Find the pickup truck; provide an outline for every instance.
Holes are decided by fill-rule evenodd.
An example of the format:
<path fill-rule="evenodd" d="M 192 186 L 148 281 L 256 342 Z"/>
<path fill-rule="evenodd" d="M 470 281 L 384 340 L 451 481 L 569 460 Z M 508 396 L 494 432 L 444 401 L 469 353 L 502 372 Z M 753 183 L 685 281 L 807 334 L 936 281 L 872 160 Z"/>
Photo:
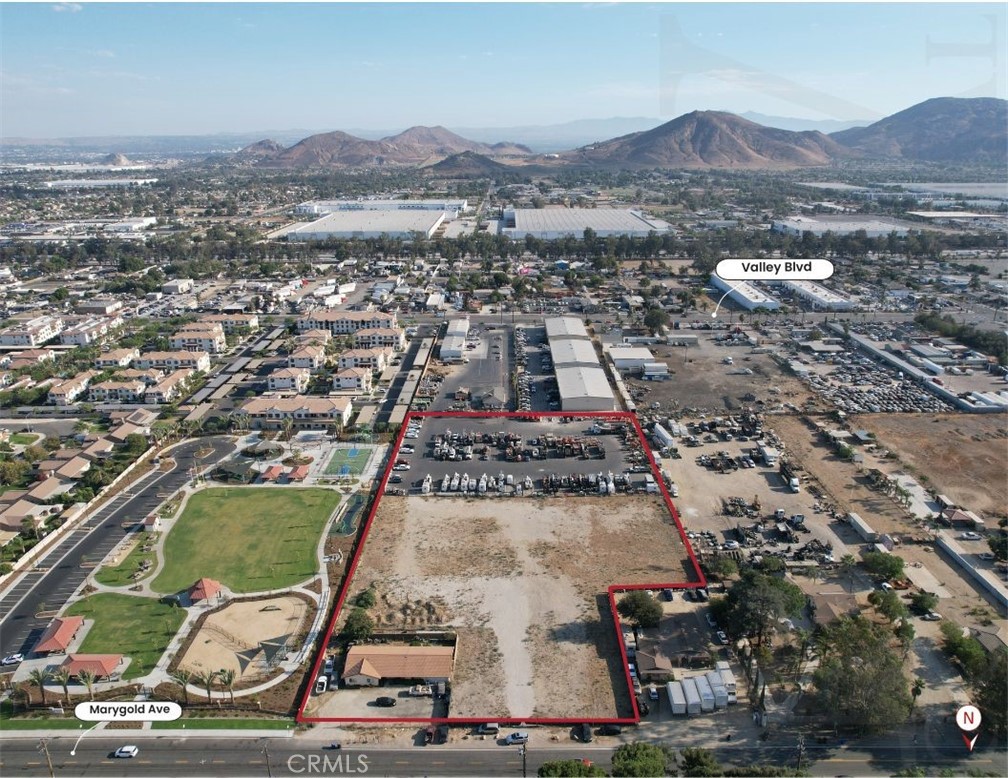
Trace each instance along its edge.
<path fill-rule="evenodd" d="M 413 697 L 432 696 L 433 692 L 431 685 L 415 685 L 410 688 L 409 692 L 409 696 Z"/>

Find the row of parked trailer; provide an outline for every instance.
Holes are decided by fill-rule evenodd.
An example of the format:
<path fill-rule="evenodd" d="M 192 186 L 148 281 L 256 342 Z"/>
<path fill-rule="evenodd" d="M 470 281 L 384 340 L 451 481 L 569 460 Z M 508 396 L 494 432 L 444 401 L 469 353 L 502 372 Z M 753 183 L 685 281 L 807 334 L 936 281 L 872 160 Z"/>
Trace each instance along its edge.
<path fill-rule="evenodd" d="M 726 661 L 719 661 L 715 669 L 701 675 L 684 678 L 680 681 L 671 681 L 666 684 L 666 690 L 672 715 L 692 716 L 724 709 L 730 704 L 737 704 L 737 688 L 734 675 Z"/>

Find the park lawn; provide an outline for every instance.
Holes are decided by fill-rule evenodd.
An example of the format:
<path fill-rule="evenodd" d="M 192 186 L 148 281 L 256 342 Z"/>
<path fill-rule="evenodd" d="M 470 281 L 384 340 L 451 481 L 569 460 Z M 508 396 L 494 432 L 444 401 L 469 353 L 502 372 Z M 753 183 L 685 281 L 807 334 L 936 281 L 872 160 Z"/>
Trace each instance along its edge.
<path fill-rule="evenodd" d="M 95 574 L 95 580 L 101 584 L 116 587 L 126 586 L 142 580 L 147 577 L 154 571 L 153 567 L 134 581 L 132 576 L 140 567 L 142 561 L 149 560 L 152 564 L 156 561 L 154 550 L 144 551 L 145 541 L 152 539 L 150 533 L 143 533 L 134 547 L 126 556 L 118 566 L 102 566 Z"/>
<path fill-rule="evenodd" d="M 325 475 L 341 475 L 343 466 L 347 467 L 347 475 L 361 475 L 373 449 L 369 447 L 361 447 L 356 449 L 341 448 L 334 450 L 325 470 Z M 351 450 L 356 450 L 356 456 L 352 457 L 348 455 Z"/>
<path fill-rule="evenodd" d="M 172 594 L 185 590 L 202 577 L 217 580 L 235 592 L 245 593 L 286 588 L 306 580 L 319 572 L 316 550 L 325 524 L 340 502 L 340 494 L 332 490 L 313 488 L 281 487 L 233 487 L 205 489 L 191 496 L 165 541 L 163 570 L 150 586 L 157 592 Z"/>
<path fill-rule="evenodd" d="M 98 593 L 85 598 L 68 608 L 65 615 L 77 615 L 96 620 L 83 641 L 77 653 L 122 654 L 130 657 L 132 661 L 123 674 L 123 679 L 128 680 L 146 675 L 153 669 L 184 620 L 184 611 L 151 598 L 112 593 Z"/>
<path fill-rule="evenodd" d="M 39 439 L 40 435 L 33 433 L 12 433 L 9 438 L 9 442 L 13 445 L 30 445 L 34 443 Z"/>
<path fill-rule="evenodd" d="M 292 729 L 296 726 L 294 721 L 270 719 L 187 718 L 183 718 L 173 721 L 156 721 L 152 723 L 152 729 L 210 729 L 263 730 L 287 730 Z"/>

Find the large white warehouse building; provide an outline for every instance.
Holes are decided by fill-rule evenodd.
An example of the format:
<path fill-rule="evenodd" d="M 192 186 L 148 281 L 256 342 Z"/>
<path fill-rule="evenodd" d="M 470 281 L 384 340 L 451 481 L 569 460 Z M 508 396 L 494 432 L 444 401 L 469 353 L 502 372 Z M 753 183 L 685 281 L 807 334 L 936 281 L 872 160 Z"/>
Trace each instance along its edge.
<path fill-rule="evenodd" d="M 854 306 L 853 301 L 845 296 L 813 282 L 801 280 L 781 281 L 779 285 L 788 290 L 799 298 L 810 304 L 815 310 L 844 311 L 851 310 Z"/>
<path fill-rule="evenodd" d="M 545 327 L 553 360 L 560 399 L 562 411 L 613 411 L 616 407 L 616 401 L 611 387 L 582 321 L 575 317 L 550 317 L 545 320 Z"/>
<path fill-rule="evenodd" d="M 545 319 L 545 326 L 547 338 L 551 341 L 555 339 L 572 338 L 576 338 L 586 340 L 590 339 L 588 333 L 583 323 L 580 318 L 569 316 L 564 317 L 550 317 Z"/>
<path fill-rule="evenodd" d="M 753 310 L 760 308 L 767 310 L 776 310 L 780 308 L 780 302 L 775 298 L 763 292 L 748 282 L 727 281 L 716 275 L 711 276 L 712 285 L 723 292 L 727 292 L 730 299 L 746 310 Z"/>
<path fill-rule="evenodd" d="M 307 201 L 296 206 L 295 213 L 299 215 L 319 216 L 341 211 L 444 211 L 450 220 L 469 209 L 467 199 L 408 199 L 344 199 L 342 200 L 323 200 Z"/>
<path fill-rule="evenodd" d="M 320 241 L 332 239 L 360 239 L 386 237 L 408 240 L 420 233 L 429 239 L 446 218 L 444 211 L 398 211 L 367 210 L 363 211 L 337 211 L 326 215 L 308 224 L 296 227 L 285 234 L 289 241 Z"/>
<path fill-rule="evenodd" d="M 650 232 L 663 233 L 670 229 L 670 225 L 662 220 L 647 216 L 640 212 L 626 209 L 591 209 L 548 208 L 544 209 L 506 209 L 499 224 L 500 233 L 512 239 L 521 240 L 528 236 L 545 240 L 556 239 L 571 236 L 581 239 L 586 229 L 591 229 L 599 237 L 626 235 L 634 237 L 646 237 Z"/>
<path fill-rule="evenodd" d="M 441 361 L 450 362 L 461 361 L 466 349 L 466 338 L 468 334 L 469 326 L 468 318 L 451 319 L 447 325 L 447 329 L 442 341 L 440 352 Z"/>

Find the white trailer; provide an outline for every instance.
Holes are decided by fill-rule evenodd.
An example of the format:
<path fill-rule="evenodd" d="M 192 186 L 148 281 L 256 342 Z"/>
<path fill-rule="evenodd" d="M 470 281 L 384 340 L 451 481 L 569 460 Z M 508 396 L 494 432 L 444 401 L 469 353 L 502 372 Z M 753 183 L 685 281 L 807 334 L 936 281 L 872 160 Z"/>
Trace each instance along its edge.
<path fill-rule="evenodd" d="M 714 693 L 705 675 L 699 675 L 694 678 L 697 690 L 700 696 L 701 704 L 701 710 L 706 713 L 711 712 L 715 709 L 715 698 Z"/>
<path fill-rule="evenodd" d="M 706 673 L 706 678 L 714 694 L 716 709 L 723 709 L 727 707 L 729 701 L 729 697 L 725 686 L 719 673 L 715 670 L 711 670 Z"/>
<path fill-rule="evenodd" d="M 735 677 L 731 669 L 727 668 L 719 668 L 718 671 L 725 687 L 729 694 L 737 694 L 737 685 Z"/>
<path fill-rule="evenodd" d="M 688 677 L 682 680 L 681 684 L 686 701 L 687 710 L 686 710 L 688 716 L 699 715 L 702 711 L 702 703 L 695 679 Z"/>
<path fill-rule="evenodd" d="M 672 434 L 660 424 L 656 423 L 653 430 L 653 439 L 659 449 L 674 446 L 675 440 Z"/>
<path fill-rule="evenodd" d="M 686 715 L 687 711 L 687 706 L 685 694 L 681 682 L 677 681 L 673 681 L 666 684 L 666 689 L 672 715 Z"/>
<path fill-rule="evenodd" d="M 847 515 L 847 521 L 859 536 L 867 543 L 875 543 L 878 539 L 878 534 L 856 513 L 850 511 Z"/>
<path fill-rule="evenodd" d="M 766 446 L 760 446 L 759 453 L 761 458 L 767 466 L 773 466 L 776 462 L 779 456 L 778 450 L 772 447 Z"/>

